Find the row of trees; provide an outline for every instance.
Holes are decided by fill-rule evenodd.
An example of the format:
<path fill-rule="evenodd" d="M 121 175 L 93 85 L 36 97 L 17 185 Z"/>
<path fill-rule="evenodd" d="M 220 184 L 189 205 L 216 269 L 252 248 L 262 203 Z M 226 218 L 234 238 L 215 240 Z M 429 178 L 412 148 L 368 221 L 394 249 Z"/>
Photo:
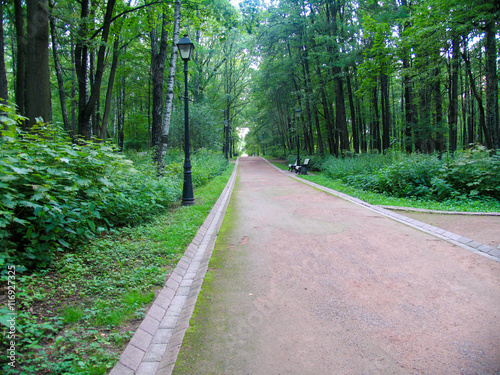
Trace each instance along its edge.
<path fill-rule="evenodd" d="M 253 88 L 256 105 L 256 122 L 247 142 L 254 145 L 254 150 L 273 147 L 283 154 L 295 150 L 298 136 L 303 150 L 314 153 L 339 155 L 343 153 L 395 149 L 411 152 L 452 152 L 473 143 L 483 144 L 490 149 L 500 149 L 499 103 L 497 71 L 498 61 L 498 28 L 500 17 L 500 4 L 492 0 L 280 0 L 266 10 L 258 0 L 244 3 L 247 19 L 255 20 L 252 30 L 257 36 L 259 53 L 262 58 Z M 294 116 L 297 108 L 301 109 L 299 119 Z"/>
<path fill-rule="evenodd" d="M 0 46 L 2 50 L 0 64 L 0 97 L 5 101 L 14 102 L 20 114 L 30 119 L 22 124 L 25 129 L 30 129 L 37 119 L 57 123 L 75 138 L 107 140 L 114 139 L 120 148 L 156 149 L 155 159 L 160 164 L 168 147 L 180 147 L 183 142 L 183 124 L 182 109 L 183 75 L 178 63 L 176 43 L 180 33 L 187 33 L 196 45 L 195 56 L 190 63 L 189 77 L 191 106 L 192 145 L 196 148 L 204 147 L 221 150 L 225 131 L 230 131 L 232 122 L 242 107 L 239 98 L 248 85 L 247 71 L 251 60 L 241 32 L 237 28 L 238 11 L 226 0 L 146 0 L 134 1 L 118 0 L 96 1 L 48 0 L 12 1 L 0 0 Z M 227 137 L 228 143 L 235 136 Z"/>
<path fill-rule="evenodd" d="M 473 143 L 481 143 L 491 149 L 500 148 L 497 65 L 499 5 L 491 0 L 279 0 L 268 6 L 264 0 L 243 0 L 240 13 L 226 0 L 111 0 L 101 2 L 60 0 L 0 1 L 0 47 L 3 51 L 0 61 L 0 97 L 15 102 L 20 113 L 30 118 L 24 125 L 28 129 L 38 117 L 61 124 L 70 134 L 88 139 L 114 139 L 121 148 L 156 149 L 156 161 L 161 163 L 167 147 L 180 147 L 183 142 L 182 69 L 178 69 L 176 42 L 182 29 L 196 45 L 195 57 L 190 63 L 190 110 L 193 146 L 224 150 L 230 157 L 237 137 L 236 127 L 247 126 L 253 128 L 246 141 L 250 148 L 275 149 L 285 154 L 296 148 L 297 140 L 308 153 L 340 155 L 347 152 L 384 151 L 390 148 L 412 152 L 453 151 Z M 294 117 L 298 107 L 302 116 Z"/>

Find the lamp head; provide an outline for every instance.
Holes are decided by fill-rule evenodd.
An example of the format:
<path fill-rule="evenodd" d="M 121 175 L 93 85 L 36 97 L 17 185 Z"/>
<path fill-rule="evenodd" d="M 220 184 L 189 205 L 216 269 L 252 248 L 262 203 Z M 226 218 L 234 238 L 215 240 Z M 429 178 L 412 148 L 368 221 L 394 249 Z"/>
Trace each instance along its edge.
<path fill-rule="evenodd" d="M 193 52 L 195 48 L 193 43 L 189 39 L 187 34 L 185 34 L 184 37 L 177 42 L 177 46 L 179 50 L 180 55 L 183 61 L 189 61 Z"/>

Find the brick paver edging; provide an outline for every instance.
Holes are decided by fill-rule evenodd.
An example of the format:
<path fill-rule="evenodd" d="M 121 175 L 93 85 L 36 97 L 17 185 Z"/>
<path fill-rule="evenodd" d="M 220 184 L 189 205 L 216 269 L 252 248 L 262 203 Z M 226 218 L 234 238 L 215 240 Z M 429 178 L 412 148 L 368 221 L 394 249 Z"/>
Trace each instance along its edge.
<path fill-rule="evenodd" d="M 194 238 L 156 298 L 136 332 L 122 354 L 119 361 L 111 371 L 109 375 L 152 375 L 159 374 L 164 375 L 171 374 L 193 311 L 208 265 L 222 221 L 232 193 L 236 178 L 239 160 L 237 160 L 232 174 L 224 190 Z"/>
<path fill-rule="evenodd" d="M 301 178 L 293 172 L 286 171 L 279 168 L 267 160 L 263 158 L 267 163 L 279 171 L 293 178 L 310 186 L 318 189 L 376 212 L 397 221 L 434 236 L 445 240 L 466 249 L 500 262 L 500 248 L 494 248 L 465 237 L 419 221 L 399 214 L 379 206 L 372 205 L 366 202 L 348 195 Z"/>

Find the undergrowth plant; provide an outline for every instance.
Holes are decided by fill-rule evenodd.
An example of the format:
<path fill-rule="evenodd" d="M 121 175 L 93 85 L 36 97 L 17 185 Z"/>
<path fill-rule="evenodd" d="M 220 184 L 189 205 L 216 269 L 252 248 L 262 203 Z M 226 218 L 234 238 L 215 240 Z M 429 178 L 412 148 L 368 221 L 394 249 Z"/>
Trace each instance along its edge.
<path fill-rule="evenodd" d="M 114 365 L 139 324 L 146 314 L 148 304 L 154 299 L 154 292 L 164 284 L 167 276 L 173 269 L 220 195 L 231 173 L 231 168 L 221 170 L 224 163 L 213 163 L 219 156 L 214 154 L 203 163 L 198 161 L 200 168 L 206 169 L 208 175 L 214 175 L 212 168 L 219 169 L 219 175 L 195 190 L 196 204 L 192 206 L 181 206 L 177 203 L 138 225 L 121 227 L 111 232 L 105 232 L 81 245 L 77 250 L 65 252 L 54 258 L 48 268 L 23 273 L 16 278 L 16 368 L 10 367 L 5 355 L 10 344 L 6 333 L 9 328 L 2 319 L 0 326 L 0 371 L 7 375 L 30 374 L 107 374 Z M 146 160 L 135 165 L 147 167 Z M 0 317 L 5 312 L 0 303 Z"/>
<path fill-rule="evenodd" d="M 2 247 L 0 254 L 0 267 L 6 264 L 15 264 L 18 270 L 49 266 L 51 261 L 99 234 L 121 227 L 141 223 L 170 206 L 180 198 L 182 187 L 182 161 L 169 163 L 163 176 L 159 178 L 151 161 L 136 166 L 113 146 L 109 143 L 73 140 L 61 129 L 53 125 L 38 123 L 28 132 L 22 131 L 18 124 L 23 118 L 17 115 L 10 107 L 2 106 L 3 113 L 1 120 L 4 126 L 0 138 L 0 239 Z M 193 155 L 193 182 L 195 187 L 202 185 L 227 168 L 227 161 L 220 155 L 208 150 L 201 150 Z"/>
<path fill-rule="evenodd" d="M 449 200 L 483 200 L 500 199 L 500 154 L 494 154 L 481 147 L 475 147 L 471 149 L 458 152 L 454 155 L 445 155 L 441 157 L 437 155 L 413 154 L 409 155 L 390 153 L 386 155 L 363 155 L 346 158 L 326 158 L 320 169 L 328 178 L 337 179 L 350 186 L 355 188 L 384 194 L 388 196 L 411 198 L 441 202 Z"/>

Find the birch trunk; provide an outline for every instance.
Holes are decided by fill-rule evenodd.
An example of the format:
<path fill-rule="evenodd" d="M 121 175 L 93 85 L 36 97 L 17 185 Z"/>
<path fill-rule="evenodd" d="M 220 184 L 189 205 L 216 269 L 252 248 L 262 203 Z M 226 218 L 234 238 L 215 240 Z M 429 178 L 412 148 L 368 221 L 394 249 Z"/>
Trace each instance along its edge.
<path fill-rule="evenodd" d="M 169 129 L 170 129 L 171 116 L 173 111 L 174 77 L 175 79 L 176 61 L 178 53 L 177 43 L 179 39 L 181 13 L 180 15 L 181 5 L 181 0 L 175 0 L 174 19 L 173 37 L 172 50 L 169 67 L 169 72 L 167 80 L 167 84 L 164 117 L 163 121 L 161 141 L 158 148 L 159 160 L 158 168 L 161 173 L 164 168 L 164 160 L 167 149 Z"/>

